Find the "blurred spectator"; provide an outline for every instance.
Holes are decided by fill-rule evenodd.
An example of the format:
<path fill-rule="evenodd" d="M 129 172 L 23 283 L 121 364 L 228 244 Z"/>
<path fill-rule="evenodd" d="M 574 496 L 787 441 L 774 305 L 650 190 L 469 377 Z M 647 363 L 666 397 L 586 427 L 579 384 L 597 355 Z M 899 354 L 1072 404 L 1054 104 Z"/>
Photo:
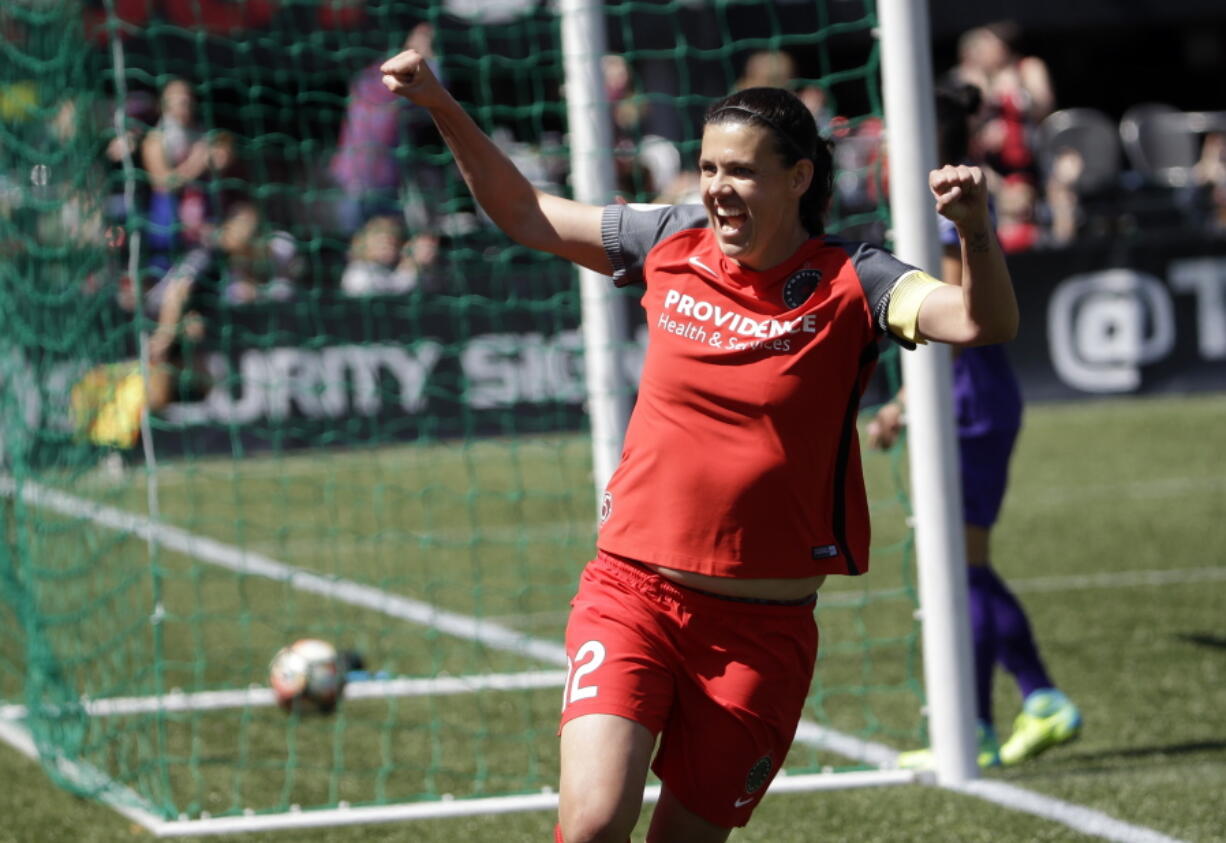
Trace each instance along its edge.
<path fill-rule="evenodd" d="M 240 201 L 231 205 L 224 219 L 208 236 L 207 242 L 187 250 L 162 277 L 145 291 L 144 306 L 151 319 L 157 317 L 168 291 L 176 284 L 184 282 L 217 291 L 216 297 L 222 304 L 243 305 L 271 301 L 287 301 L 296 295 L 296 286 L 304 268 L 297 241 L 286 231 L 269 231 L 257 206 L 249 201 Z"/>
<path fill-rule="evenodd" d="M 57 244 L 77 248 L 88 243 L 102 244 L 104 224 L 101 208 L 102 170 L 92 159 L 99 135 L 96 119 L 99 115 L 80 94 L 71 94 L 59 102 L 46 126 L 45 149 L 52 164 L 41 164 L 31 171 L 33 194 L 43 200 L 59 200 L 43 206 L 44 210 L 38 214 L 37 233 L 41 245 Z M 64 177 L 71 171 L 60 162 L 80 160 L 79 169 L 69 178 Z"/>
<path fill-rule="evenodd" d="M 211 169 L 224 170 L 234 161 L 233 138 L 227 134 L 222 134 L 210 143 L 196 124 L 194 91 L 183 79 L 173 79 L 164 86 L 161 98 L 161 116 L 157 124 L 145 137 L 141 145 L 142 164 L 149 175 L 151 194 L 149 199 L 147 244 L 151 253 L 150 263 L 154 268 L 167 269 L 181 248 L 199 245 L 207 238 L 211 213 L 202 180 Z"/>
<path fill-rule="evenodd" d="M 653 203 L 669 205 L 688 204 L 702 204 L 700 178 L 696 171 L 686 170 L 679 173 L 666 188 L 652 199 Z"/>
<path fill-rule="evenodd" d="M 104 213 L 108 223 L 121 224 L 126 223 L 128 212 L 125 195 L 126 176 L 124 172 L 125 160 L 131 160 L 134 166 L 141 167 L 140 151 L 144 137 L 153 124 L 156 113 L 156 104 L 151 94 L 141 91 L 128 93 L 123 106 L 124 120 L 124 131 L 117 135 L 112 127 L 108 127 L 108 140 L 104 153 L 107 175 L 107 196 L 104 203 Z M 137 207 L 147 207 L 147 185 L 144 179 L 135 179 L 135 187 L 137 191 L 133 198 Z"/>
<path fill-rule="evenodd" d="M 1022 174 L 1013 174 L 1004 179 L 997 192 L 997 236 L 1005 253 L 1014 253 L 1027 251 L 1039 245 L 1043 238 L 1043 232 L 1037 220 L 1037 193 L 1032 181 Z"/>
<path fill-rule="evenodd" d="M 841 225 L 840 236 L 880 243 L 885 237 L 884 217 L 876 212 L 888 194 L 888 169 L 886 158 L 884 122 L 877 117 L 868 117 L 856 122 L 838 119 L 834 122 L 831 137 L 835 166 L 834 194 L 837 216 L 842 220 L 859 217 L 857 222 Z"/>
<path fill-rule="evenodd" d="M 205 324 L 199 312 L 188 306 L 196 280 L 188 274 L 179 275 L 172 271 L 165 276 L 157 313 L 157 327 L 148 341 L 149 365 L 147 383 L 142 374 L 140 361 L 131 360 L 99 365 L 87 372 L 70 390 L 70 401 L 78 431 L 96 445 L 126 449 L 134 447 L 139 441 L 143 411 L 156 413 L 174 401 L 200 401 L 206 396 L 211 384 L 201 344 L 205 334 Z"/>
<path fill-rule="evenodd" d="M 831 138 L 841 119 L 835 114 L 833 101 L 828 91 L 819 85 L 803 85 L 796 93 L 812 114 L 817 124 L 820 136 Z"/>
<path fill-rule="evenodd" d="M 39 112 L 39 88 L 33 80 L 20 79 L 0 83 L 0 120 L 7 124 L 17 124 L 36 117 Z"/>
<path fill-rule="evenodd" d="M 741 90 L 754 87 L 769 87 L 792 88 L 795 74 L 795 62 L 789 53 L 778 50 L 761 50 L 750 55 L 741 75 L 734 85 L 733 90 Z"/>
<path fill-rule="evenodd" d="M 750 55 L 743 71 L 734 86 L 734 91 L 752 87 L 778 87 L 792 90 L 805 104 L 814 117 L 821 134 L 828 135 L 835 118 L 829 93 L 819 85 L 799 82 L 795 62 L 790 53 L 779 50 L 761 50 Z"/>
<path fill-rule="evenodd" d="M 1049 217 L 1050 243 L 1058 246 L 1067 244 L 1074 239 L 1081 224 L 1083 214 L 1077 186 L 1085 166 L 1080 152 L 1069 147 L 1058 150 L 1053 157 L 1052 165 L 1044 186 L 1046 204 Z"/>
<path fill-rule="evenodd" d="M 644 126 L 649 102 L 636 85 L 631 67 L 623 56 L 610 54 L 603 57 L 602 66 L 605 94 L 611 108 L 617 190 L 623 195 L 633 197 L 658 194 L 667 191 L 681 173 L 681 155 L 674 144 L 661 136 L 645 132 Z"/>
<path fill-rule="evenodd" d="M 1194 182 L 1209 190 L 1212 212 L 1210 227 L 1220 231 L 1226 230 L 1226 132 L 1212 132 L 1205 136 L 1200 157 L 1193 171 Z"/>
<path fill-rule="evenodd" d="M 440 247 L 441 243 L 439 236 L 433 232 L 421 231 L 411 237 L 406 247 L 402 247 L 402 263 L 416 272 L 416 283 L 415 288 L 424 292 L 436 292 L 441 289 L 443 282 Z"/>
<path fill-rule="evenodd" d="M 1047 64 L 1038 57 L 1021 55 L 1016 48 L 1020 32 L 1013 22 L 999 22 L 967 31 L 959 41 L 959 63 L 951 72 L 951 81 L 974 84 L 982 91 L 985 105 L 984 121 L 977 130 L 973 149 L 996 173 L 1003 177 L 1017 172 L 1036 178 L 1035 131 L 1040 121 L 1053 111 L 1055 100 Z"/>
<path fill-rule="evenodd" d="M 239 202 L 232 207 L 219 227 L 215 240 L 215 254 L 221 258 L 221 287 L 223 301 L 232 304 L 247 304 L 265 301 L 287 301 L 295 296 L 296 282 L 301 273 L 302 263 L 299 257 L 297 241 L 285 231 L 265 232 L 261 215 L 257 206 L 249 202 Z"/>
<path fill-rule="evenodd" d="M 75 97 L 70 96 L 61 101 L 52 118 L 50 125 L 51 134 L 62 145 L 67 145 L 79 134 L 80 122 L 84 116 L 79 112 L 78 102 Z"/>
<path fill-rule="evenodd" d="M 400 221 L 391 216 L 383 216 L 370 219 L 355 236 L 352 242 L 350 260 L 342 276 L 341 286 L 344 293 L 353 297 L 407 293 L 417 289 L 432 290 L 437 287 L 438 237 L 432 233 L 422 232 L 407 241 Z"/>
<path fill-rule="evenodd" d="M 382 85 L 381 58 L 360 71 L 351 81 L 346 113 L 342 123 L 337 149 L 329 164 L 330 174 L 344 194 L 337 205 L 337 225 L 342 235 L 351 236 L 368 220 L 377 216 L 400 216 L 405 213 L 400 193 L 407 179 L 397 155 L 401 144 L 413 142 L 412 132 L 406 131 L 406 124 L 413 121 L 412 112 L 419 112 L 418 121 L 430 123 L 427 115 L 390 92 Z M 420 161 L 412 174 L 417 196 L 412 212 L 416 222 L 423 225 L 434 219 L 438 209 L 431 207 L 416 207 L 429 199 L 441 185 L 441 173 Z M 434 29 L 429 23 L 420 23 L 411 30 L 404 43 L 404 49 L 415 49 L 424 56 L 435 74 L 439 74 L 434 48 Z"/>

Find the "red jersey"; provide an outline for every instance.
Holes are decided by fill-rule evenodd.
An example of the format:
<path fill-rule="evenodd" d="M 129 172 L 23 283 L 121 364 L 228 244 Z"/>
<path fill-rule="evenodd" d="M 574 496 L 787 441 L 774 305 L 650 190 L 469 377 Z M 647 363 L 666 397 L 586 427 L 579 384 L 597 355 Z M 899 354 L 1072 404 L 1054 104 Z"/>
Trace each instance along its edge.
<path fill-rule="evenodd" d="M 617 556 L 706 575 L 748 578 L 797 578 L 825 574 L 860 574 L 867 571 L 870 529 L 856 426 L 860 398 L 876 363 L 890 291 L 899 277 L 914 269 L 877 247 L 820 237 L 809 240 L 785 263 L 758 273 L 723 256 L 700 205 L 647 209 L 611 205 L 605 212 L 602 234 L 619 285 L 642 281 L 649 338 L 637 401 L 626 434 L 622 457 L 602 499 L 599 549 Z"/>

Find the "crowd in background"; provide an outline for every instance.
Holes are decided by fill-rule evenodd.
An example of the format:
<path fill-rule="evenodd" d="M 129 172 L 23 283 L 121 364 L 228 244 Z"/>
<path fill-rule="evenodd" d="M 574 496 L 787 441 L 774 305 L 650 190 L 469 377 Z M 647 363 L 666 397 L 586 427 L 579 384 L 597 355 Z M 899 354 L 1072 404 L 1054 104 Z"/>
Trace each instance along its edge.
<path fill-rule="evenodd" d="M 456 179 L 444 157 L 411 153 L 430 144 L 428 116 L 383 89 L 376 60 L 350 78 L 344 112 L 333 147 L 320 166 L 324 212 L 290 204 L 310 217 L 311 233 L 292 212 L 272 220 L 261 190 L 267 170 L 243 161 L 241 137 L 203 125 L 193 84 L 184 78 L 167 80 L 157 92 L 134 91 L 124 101 L 124 133 L 109 132 L 96 179 L 108 195 L 95 213 L 74 199 L 64 202 L 54 227 L 62 237 L 106 239 L 112 247 L 131 241 L 130 201 L 139 215 L 146 306 L 154 317 L 160 305 L 159 290 L 173 279 L 211 277 L 222 301 L 231 305 L 290 300 L 301 287 L 310 262 L 304 244 L 318 234 L 339 244 L 340 259 L 321 283 L 350 296 L 390 295 L 443 289 L 448 238 L 483 226 L 479 212 L 448 207 L 448 184 Z M 1005 22 L 969 30 L 960 38 L 957 64 L 938 75 L 938 85 L 972 84 L 980 90 L 982 103 L 972 134 L 970 158 L 988 171 L 1000 239 L 1007 253 L 1063 246 L 1085 235 L 1127 233 L 1131 213 L 1148 213 L 1145 223 L 1226 233 L 1226 132 L 1209 130 L 1197 138 L 1198 156 L 1179 185 L 1124 166 L 1109 181 L 1090 184 L 1086 172 L 1102 165 L 1074 132 L 1061 135 L 1048 129 L 1061 115 L 1057 89 L 1042 58 L 1019 52 L 1017 28 Z M 877 241 L 888 236 L 880 213 L 889 187 L 889 148 L 882 120 L 873 116 L 845 117 L 827 88 L 798 76 L 796 52 L 764 49 L 746 56 L 734 87 L 779 86 L 794 90 L 809 107 L 822 135 L 833 144 L 838 171 L 831 215 L 835 233 Z M 611 54 L 601 62 L 612 123 L 617 191 L 627 200 L 673 203 L 697 200 L 698 179 L 682 140 L 648 130 L 653 99 L 639 85 L 631 60 Z M 518 139 L 506 128 L 491 134 L 532 181 L 547 191 L 565 192 L 568 175 L 560 135 Z M 65 144 L 89 118 L 106 123 L 110 114 L 86 114 L 68 97 L 53 118 L 48 137 Z M 412 29 L 404 45 L 419 50 L 441 76 L 430 24 Z M 122 249 L 115 248 L 122 295 L 131 296 L 132 281 L 122 271 Z"/>
<path fill-rule="evenodd" d="M 1142 229 L 1226 234 L 1226 124 L 1189 135 L 1176 108 L 1143 103 L 1133 110 L 1170 121 L 1121 151 L 1120 136 L 1128 132 L 1090 106 L 1060 110 L 1056 86 L 1042 58 L 1019 51 L 1020 31 L 1011 22 L 1001 22 L 967 30 L 958 41 L 958 63 L 937 76 L 937 87 L 976 86 L 981 102 L 973 123 L 969 159 L 988 173 L 1000 242 L 1007 253 L 1065 246 L 1082 237 L 1128 235 Z M 888 196 L 889 150 L 882 120 L 873 116 L 850 118 L 839 114 L 827 90 L 797 76 L 794 54 L 777 49 L 751 53 L 735 87 L 780 86 L 794 90 L 809 107 L 822 135 L 833 144 L 837 166 L 833 230 L 872 241 L 887 236 L 880 219 L 870 218 Z M 632 72 L 623 58 L 606 57 L 606 82 L 614 117 L 620 191 L 626 195 L 648 194 L 661 203 L 696 201 L 697 173 L 681 169 L 681 155 L 661 150 L 669 141 L 640 131 L 643 95 L 633 87 Z"/>

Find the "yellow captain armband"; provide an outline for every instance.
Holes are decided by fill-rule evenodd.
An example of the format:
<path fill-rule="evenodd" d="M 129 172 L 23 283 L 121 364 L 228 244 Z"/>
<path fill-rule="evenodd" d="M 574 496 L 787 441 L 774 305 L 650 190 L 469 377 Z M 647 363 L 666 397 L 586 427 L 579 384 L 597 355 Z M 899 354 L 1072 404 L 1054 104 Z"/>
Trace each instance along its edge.
<path fill-rule="evenodd" d="M 890 332 L 909 342 L 920 344 L 926 343 L 926 339 L 920 336 L 918 329 L 918 317 L 921 306 L 928 295 L 945 284 L 921 270 L 913 270 L 899 277 L 892 288 L 887 313 L 887 322 Z"/>

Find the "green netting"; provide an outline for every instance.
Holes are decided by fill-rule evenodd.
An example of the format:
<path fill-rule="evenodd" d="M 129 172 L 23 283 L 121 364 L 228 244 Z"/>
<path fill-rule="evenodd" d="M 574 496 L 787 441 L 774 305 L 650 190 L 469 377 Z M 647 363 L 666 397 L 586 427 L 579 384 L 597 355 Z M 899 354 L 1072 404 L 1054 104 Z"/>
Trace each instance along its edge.
<path fill-rule="evenodd" d="M 595 539 L 590 444 L 586 434 L 578 297 L 571 267 L 510 244 L 474 207 L 435 131 L 412 107 L 375 103 L 367 117 L 377 124 L 390 108 L 394 142 L 355 148 L 353 167 L 385 159 L 393 178 L 357 193 L 333 167 L 363 71 L 395 51 L 418 24 L 431 24 L 438 72 L 534 182 L 561 193 L 569 191 L 559 23 L 545 3 L 340 2 L 336 0 L 64 1 L 5 3 L 0 46 L 0 460 L 0 713 L 32 736 L 50 774 L 75 791 L 122 800 L 168 819 L 540 792 L 556 782 L 556 724 L 564 610 Z M 606 6 L 614 106 L 619 192 L 634 202 L 687 197 L 704 104 L 746 80 L 793 85 L 813 101 L 841 165 L 830 228 L 852 237 L 885 237 L 879 166 L 880 103 L 873 3 L 610 2 Z M 897 746 L 918 739 L 921 695 L 906 501 L 897 459 L 868 456 L 875 529 L 872 575 L 828 584 L 819 609 L 824 645 L 806 717 L 838 731 Z M 347 699 L 332 718 L 285 716 L 262 697 L 270 655 L 297 636 L 322 637 L 360 653 L 379 693 Z M 860 765 L 801 740 L 787 762 L 792 773 Z M 161 122 L 166 88 L 195 96 L 192 122 Z M 644 335 L 639 327 L 612 352 L 634 371 Z M 380 684 L 381 680 L 472 677 L 468 686 Z M 887 358 L 875 401 L 894 389 L 893 360 Z M 401 272 L 366 268 L 384 249 Z M 160 154 L 181 171 L 166 178 L 147 157 Z M 538 687 L 481 689 L 496 677 Z M 140 385 L 153 410 L 139 432 Z M 633 291 L 610 300 L 634 314 Z M 199 147 L 206 166 L 183 164 Z"/>

